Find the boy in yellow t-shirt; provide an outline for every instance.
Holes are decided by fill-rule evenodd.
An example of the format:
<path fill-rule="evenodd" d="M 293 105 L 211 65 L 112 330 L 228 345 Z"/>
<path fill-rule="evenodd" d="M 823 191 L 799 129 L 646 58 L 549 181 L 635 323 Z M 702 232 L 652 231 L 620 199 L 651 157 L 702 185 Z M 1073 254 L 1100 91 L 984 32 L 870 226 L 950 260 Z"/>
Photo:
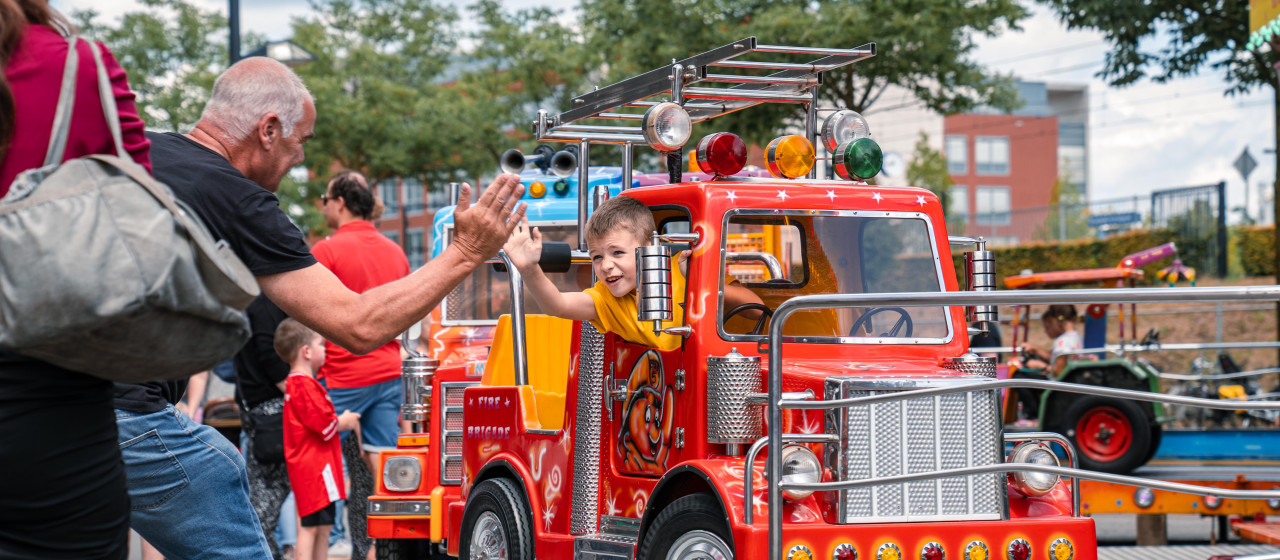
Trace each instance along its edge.
<path fill-rule="evenodd" d="M 665 350 L 672 350 L 680 346 L 681 338 L 675 335 L 655 334 L 649 325 L 642 325 L 637 319 L 636 271 L 635 254 L 637 248 L 646 244 L 655 227 L 651 211 L 641 202 L 628 196 L 619 196 L 602 203 L 586 224 L 586 237 L 593 270 L 598 280 L 592 287 L 580 292 L 562 292 L 547 278 L 538 265 L 542 249 L 542 237 L 537 228 L 529 228 L 526 220 L 519 225 L 503 249 L 524 279 L 533 297 L 549 315 L 573 320 L 590 321 L 600 332 L 612 332 L 631 342 Z M 682 324 L 685 289 L 685 260 L 683 256 L 672 263 L 672 283 L 674 302 L 673 320 L 664 323 L 664 327 Z M 744 303 L 760 303 L 761 299 L 743 285 L 725 285 L 725 306 L 729 309 Z"/>

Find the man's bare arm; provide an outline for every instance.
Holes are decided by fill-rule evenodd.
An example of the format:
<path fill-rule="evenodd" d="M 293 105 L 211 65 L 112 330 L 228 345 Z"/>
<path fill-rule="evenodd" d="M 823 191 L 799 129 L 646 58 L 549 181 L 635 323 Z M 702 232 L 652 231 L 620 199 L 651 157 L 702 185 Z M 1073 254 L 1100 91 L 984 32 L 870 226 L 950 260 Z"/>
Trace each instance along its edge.
<path fill-rule="evenodd" d="M 327 339 L 357 354 L 368 353 L 389 341 L 423 318 L 479 265 L 494 256 L 524 215 L 524 204 L 518 204 L 523 188 L 516 175 L 502 175 L 495 180 L 475 204 L 471 206 L 469 186 L 464 185 L 455 214 L 455 239 L 443 253 L 409 276 L 360 294 L 351 291 L 328 269 L 319 264 L 298 270 L 259 277 L 258 281 L 264 293 L 291 317 L 314 329 Z"/>

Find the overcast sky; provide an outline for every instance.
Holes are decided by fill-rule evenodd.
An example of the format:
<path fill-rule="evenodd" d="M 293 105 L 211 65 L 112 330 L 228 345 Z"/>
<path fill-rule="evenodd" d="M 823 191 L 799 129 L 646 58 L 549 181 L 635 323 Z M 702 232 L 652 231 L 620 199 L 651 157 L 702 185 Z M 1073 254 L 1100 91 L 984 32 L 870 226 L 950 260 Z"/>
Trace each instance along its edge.
<path fill-rule="evenodd" d="M 1245 203 L 1245 185 L 1232 164 L 1246 146 L 1259 165 L 1250 178 L 1248 198 L 1252 215 L 1258 216 L 1260 190 L 1270 192 L 1276 157 L 1262 150 L 1274 148 L 1272 89 L 1264 88 L 1245 96 L 1225 97 L 1225 84 L 1219 75 L 1210 73 L 1162 85 L 1144 81 L 1122 89 L 1110 88 L 1092 76 L 1101 68 L 1106 46 L 1098 33 L 1068 31 L 1042 7 L 1033 4 L 1033 16 L 1023 22 L 1023 30 L 980 41 L 976 58 L 991 68 L 1030 81 L 1089 85 L 1089 124 L 1090 192 L 1092 200 L 1148 195 L 1152 190 L 1228 181 L 1228 206 L 1234 208 Z M 277 40 L 290 36 L 289 17 L 308 12 L 306 0 L 241 0 L 241 27 Z M 53 0 L 53 5 L 64 12 L 91 7 L 110 19 L 141 7 L 137 0 Z M 504 2 L 512 8 L 542 5 L 573 7 L 574 0 L 519 0 Z M 226 11 L 227 1 L 195 0 L 208 9 Z M 463 7 L 467 2 L 447 1 Z M 910 126 L 899 121 L 894 126 Z"/>

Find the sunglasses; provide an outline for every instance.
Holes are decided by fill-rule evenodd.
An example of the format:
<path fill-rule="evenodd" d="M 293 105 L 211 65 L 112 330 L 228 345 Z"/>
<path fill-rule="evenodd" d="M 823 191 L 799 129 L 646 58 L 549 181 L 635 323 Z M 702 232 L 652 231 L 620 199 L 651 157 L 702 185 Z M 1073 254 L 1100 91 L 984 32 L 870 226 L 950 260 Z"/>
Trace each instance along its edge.
<path fill-rule="evenodd" d="M 327 202 L 333 198 L 334 197 L 332 197 L 326 193 L 319 196 L 322 205 L 327 204 Z"/>

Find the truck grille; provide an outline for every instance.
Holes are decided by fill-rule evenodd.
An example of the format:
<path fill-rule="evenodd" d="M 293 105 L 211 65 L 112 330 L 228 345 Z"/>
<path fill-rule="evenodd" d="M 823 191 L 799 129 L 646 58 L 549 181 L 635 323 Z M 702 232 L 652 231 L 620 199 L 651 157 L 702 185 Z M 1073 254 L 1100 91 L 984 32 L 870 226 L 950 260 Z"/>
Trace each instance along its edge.
<path fill-rule="evenodd" d="M 463 423 L 463 392 L 467 387 L 478 385 L 478 382 L 441 382 L 441 401 L 444 405 L 439 407 L 441 415 L 440 421 L 442 445 L 440 445 L 440 483 L 456 485 L 461 483 L 462 475 Z"/>
<path fill-rule="evenodd" d="M 991 464 L 1001 462 L 1001 427 L 998 416 L 998 391 L 980 390 L 969 392 L 833 409 L 826 411 L 826 432 L 839 436 L 839 443 L 825 446 L 825 460 L 839 481 L 859 480 Z M 824 493 L 834 523 L 856 523 L 912 521 L 993 520 L 1004 518 L 1006 495 L 1000 474 L 987 474 L 872 486 Z M 834 378 L 827 381 L 825 397 L 829 400 L 867 396 L 888 391 L 899 391 L 981 381 L 985 378 L 968 377 L 961 379 L 864 379 Z"/>

